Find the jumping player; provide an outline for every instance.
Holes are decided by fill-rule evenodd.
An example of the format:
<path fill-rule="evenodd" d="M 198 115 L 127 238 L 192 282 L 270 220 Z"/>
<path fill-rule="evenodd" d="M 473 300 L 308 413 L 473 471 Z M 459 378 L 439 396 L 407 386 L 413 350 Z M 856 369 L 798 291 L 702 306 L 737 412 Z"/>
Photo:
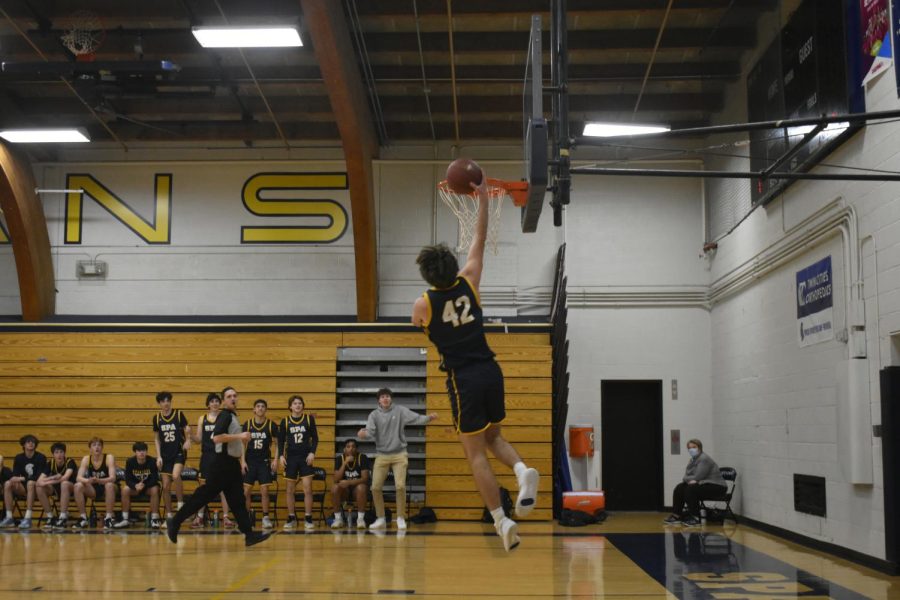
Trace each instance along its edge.
<path fill-rule="evenodd" d="M 304 413 L 305 403 L 301 395 L 294 395 L 289 400 L 291 415 L 281 421 L 279 428 L 279 443 L 280 459 L 286 481 L 286 503 L 288 515 L 283 529 L 290 530 L 295 529 L 297 525 L 295 506 L 295 491 L 298 480 L 302 480 L 304 496 L 305 519 L 304 526 L 308 531 L 315 528 L 312 518 L 312 481 L 314 474 L 313 463 L 318 442 L 317 430 L 314 416 Z"/>
<path fill-rule="evenodd" d="M 156 399 L 161 411 L 153 417 L 154 438 L 157 455 L 157 466 L 161 475 L 163 486 L 162 493 L 164 507 L 168 515 L 173 514 L 172 507 L 171 493 L 174 486 L 178 509 L 183 505 L 183 484 L 181 475 L 191 443 L 190 430 L 187 419 L 181 411 L 172 408 L 172 396 L 170 392 L 163 391 L 157 394 Z"/>
<path fill-rule="evenodd" d="M 494 520 L 496 529 L 507 552 L 520 543 L 515 522 L 504 515 L 500 500 L 499 485 L 486 456 L 488 450 L 506 466 L 513 468 L 518 480 L 519 491 L 516 503 L 516 515 L 521 517 L 531 512 L 535 505 L 539 479 L 538 471 L 526 466 L 516 451 L 502 436 L 500 423 L 505 417 L 503 375 L 486 340 L 478 290 L 483 269 L 484 247 L 487 232 L 489 199 L 486 185 L 487 177 L 483 172 L 481 185 L 470 184 L 478 195 L 479 206 L 475 232 L 465 265 L 460 270 L 455 256 L 445 245 L 427 246 L 421 250 L 416 260 L 423 278 L 432 287 L 414 302 L 412 324 L 422 327 L 441 355 L 441 369 L 447 372 L 447 387 L 453 419 L 479 491 Z"/>
<path fill-rule="evenodd" d="M 243 424 L 242 431 L 251 433 L 251 438 L 245 448 L 245 454 L 242 460 L 242 471 L 244 475 L 244 492 L 248 511 L 250 510 L 252 489 L 257 481 L 260 486 L 260 492 L 263 515 L 262 524 L 262 529 L 270 529 L 275 526 L 269 515 L 270 497 L 269 488 L 273 481 L 279 460 L 279 443 L 275 443 L 275 458 L 272 459 L 270 449 L 273 441 L 278 439 L 279 428 L 277 424 L 266 417 L 267 409 L 267 401 L 259 398 L 254 404 L 253 412 L 254 416 Z"/>

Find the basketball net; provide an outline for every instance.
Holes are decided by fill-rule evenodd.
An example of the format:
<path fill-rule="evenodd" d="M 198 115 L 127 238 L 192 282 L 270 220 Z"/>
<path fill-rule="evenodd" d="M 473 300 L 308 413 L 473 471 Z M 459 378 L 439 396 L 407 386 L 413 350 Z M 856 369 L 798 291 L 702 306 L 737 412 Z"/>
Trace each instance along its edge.
<path fill-rule="evenodd" d="M 438 184 L 438 189 L 443 201 L 451 210 L 457 218 L 459 223 L 459 230 L 457 250 L 461 252 L 466 251 L 470 248 L 474 237 L 478 214 L 479 200 L 475 192 L 467 193 L 458 193 L 450 189 L 448 182 L 444 180 Z M 486 240 L 494 256 L 498 253 L 497 247 L 500 219 L 504 199 L 508 196 L 512 197 L 515 205 L 523 207 L 527 200 L 528 184 L 524 182 L 512 182 L 488 178 L 487 183 L 487 191 L 489 200 L 488 211 L 488 224 Z"/>
<path fill-rule="evenodd" d="M 67 28 L 60 38 L 61 43 L 75 56 L 76 61 L 83 62 L 89 62 L 94 60 L 96 51 L 106 38 L 101 17 L 89 11 L 78 11 L 69 16 Z"/>

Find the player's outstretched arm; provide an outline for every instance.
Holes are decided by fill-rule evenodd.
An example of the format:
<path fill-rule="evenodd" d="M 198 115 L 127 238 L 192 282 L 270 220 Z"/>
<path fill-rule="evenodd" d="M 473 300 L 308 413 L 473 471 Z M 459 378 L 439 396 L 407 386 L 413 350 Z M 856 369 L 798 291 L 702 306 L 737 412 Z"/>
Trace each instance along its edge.
<path fill-rule="evenodd" d="M 477 193 L 479 200 L 479 205 L 475 231 L 466 262 L 459 274 L 467 278 L 478 292 L 483 266 L 483 261 L 488 224 L 489 200 L 487 189 L 487 176 L 483 171 L 481 184 L 469 183 Z"/>

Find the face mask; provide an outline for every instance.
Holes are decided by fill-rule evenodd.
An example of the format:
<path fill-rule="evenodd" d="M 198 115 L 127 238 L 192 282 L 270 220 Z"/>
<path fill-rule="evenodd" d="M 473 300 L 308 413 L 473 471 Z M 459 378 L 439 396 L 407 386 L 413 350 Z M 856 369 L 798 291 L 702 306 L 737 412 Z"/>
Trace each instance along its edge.
<path fill-rule="evenodd" d="M 691 457 L 695 457 L 699 455 L 700 452 L 698 448 L 690 448 L 689 447 L 688 452 Z"/>

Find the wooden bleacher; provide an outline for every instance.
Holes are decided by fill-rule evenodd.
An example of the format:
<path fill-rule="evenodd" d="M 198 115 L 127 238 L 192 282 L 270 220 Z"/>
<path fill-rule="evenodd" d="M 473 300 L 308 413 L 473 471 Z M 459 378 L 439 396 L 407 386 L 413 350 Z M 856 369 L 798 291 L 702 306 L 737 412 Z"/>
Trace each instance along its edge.
<path fill-rule="evenodd" d="M 185 333 L 0 332 L 0 453 L 10 466 L 21 436 L 30 432 L 42 440 L 38 449 L 47 455 L 53 441 L 66 442 L 69 456 L 77 459 L 87 453 L 87 440 L 96 435 L 106 440 L 106 450 L 115 455 L 120 468 L 131 453 L 131 443 L 142 439 L 153 449 L 152 416 L 157 410 L 154 394 L 164 389 L 174 393 L 174 407 L 184 410 L 193 428 L 204 409 L 206 393 L 231 385 L 238 390 L 241 421 L 251 417 L 252 402 L 259 397 L 269 402 L 269 417 L 276 421 L 287 415 L 287 398 L 295 392 L 305 396 L 307 411 L 316 415 L 320 444 L 315 465 L 326 469 L 330 489 L 334 455 L 336 356 L 338 347 L 371 346 L 429 347 L 426 402 L 429 412 L 438 412 L 441 420 L 426 429 L 426 504 L 434 508 L 440 519 L 477 519 L 483 510 L 460 445 L 452 429 L 443 375 L 437 368 L 437 355 L 422 333 L 335 332 L 311 333 Z M 550 520 L 551 458 L 551 364 L 549 334 L 519 333 L 487 335 L 506 376 L 507 412 L 504 434 L 531 464 L 545 474 L 540 485 L 544 500 L 531 519 Z M 515 479 L 504 466 L 494 463 L 501 483 L 515 493 Z M 189 453 L 188 465 L 198 467 L 199 447 Z M 277 505 L 282 513 L 285 504 L 280 497 Z M 186 493 L 194 484 L 186 483 Z"/>

